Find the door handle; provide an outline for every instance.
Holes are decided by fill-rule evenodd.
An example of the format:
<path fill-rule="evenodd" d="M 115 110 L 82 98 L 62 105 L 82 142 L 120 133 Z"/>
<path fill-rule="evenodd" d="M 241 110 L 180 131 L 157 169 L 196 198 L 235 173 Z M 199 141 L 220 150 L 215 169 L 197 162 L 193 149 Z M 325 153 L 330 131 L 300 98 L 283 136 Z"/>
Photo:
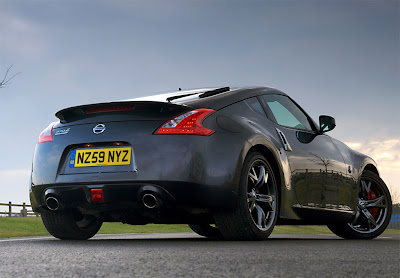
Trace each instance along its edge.
<path fill-rule="evenodd" d="M 281 140 L 281 141 L 283 144 L 285 151 L 292 151 L 292 149 L 283 132 L 277 128 L 276 129 L 276 130 Z"/>

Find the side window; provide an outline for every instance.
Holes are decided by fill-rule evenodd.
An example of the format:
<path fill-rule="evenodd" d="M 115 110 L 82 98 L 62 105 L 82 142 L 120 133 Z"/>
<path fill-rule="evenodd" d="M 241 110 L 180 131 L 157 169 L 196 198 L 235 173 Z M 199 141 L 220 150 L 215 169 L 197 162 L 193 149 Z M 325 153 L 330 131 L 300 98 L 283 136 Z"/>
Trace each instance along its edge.
<path fill-rule="evenodd" d="M 302 112 L 300 108 L 291 101 L 288 97 L 281 95 L 263 95 L 263 98 L 266 104 L 269 108 L 274 116 L 278 124 L 284 126 L 299 129 L 308 130 L 312 130 L 311 125 L 306 115 Z"/>
<path fill-rule="evenodd" d="M 246 99 L 245 102 L 250 106 L 252 110 L 261 115 L 266 116 L 266 115 L 263 108 L 262 107 L 259 101 L 256 97 L 251 97 L 253 98 Z"/>

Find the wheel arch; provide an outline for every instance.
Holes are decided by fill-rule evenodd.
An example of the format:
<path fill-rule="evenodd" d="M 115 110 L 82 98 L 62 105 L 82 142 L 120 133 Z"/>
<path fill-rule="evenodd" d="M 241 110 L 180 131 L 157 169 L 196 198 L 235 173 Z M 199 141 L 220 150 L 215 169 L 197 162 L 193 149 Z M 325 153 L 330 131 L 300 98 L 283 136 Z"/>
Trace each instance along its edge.
<path fill-rule="evenodd" d="M 285 190 L 285 181 L 284 172 L 280 160 L 279 155 L 279 151 L 275 149 L 275 153 L 268 144 L 263 143 L 259 143 L 249 146 L 248 147 L 243 155 L 243 160 L 241 164 L 243 166 L 244 161 L 249 154 L 253 152 L 257 152 L 263 155 L 271 165 L 273 172 L 275 178 L 277 183 L 278 197 L 278 204 L 279 202 L 278 211 L 278 217 L 279 217 L 282 204 L 282 191 Z M 243 171 L 241 167 L 239 172 Z"/>
<path fill-rule="evenodd" d="M 376 162 L 373 159 L 369 157 L 365 157 L 360 166 L 359 169 L 357 180 L 357 184 L 359 184 L 362 176 L 365 170 L 370 171 L 380 176 L 379 173 Z"/>
<path fill-rule="evenodd" d="M 370 157 L 356 151 L 351 150 L 350 154 L 352 159 L 354 170 L 353 176 L 357 182 L 357 184 L 359 184 L 361 177 L 365 170 L 371 171 L 379 176 L 380 176 L 376 162 Z"/>
<path fill-rule="evenodd" d="M 357 185 L 360 185 L 361 179 L 363 174 L 366 170 L 374 173 L 380 177 L 376 164 L 372 159 L 366 159 L 363 164 L 360 170 L 357 181 Z"/>
<path fill-rule="evenodd" d="M 282 183 L 283 177 L 283 173 L 281 169 L 282 166 L 279 164 L 277 159 L 273 153 L 269 148 L 264 145 L 260 144 L 256 144 L 258 145 L 253 146 L 248 150 L 247 155 L 251 152 L 258 152 L 262 154 L 267 160 L 270 164 L 273 170 L 275 178 L 276 178 L 278 186 L 279 194 L 283 185 L 284 187 L 284 183 Z"/>
<path fill-rule="evenodd" d="M 380 176 L 377 168 L 375 165 L 368 163 L 370 164 L 365 165 L 364 169 L 361 171 L 364 172 L 366 170 L 370 171 L 378 175 L 379 176 Z"/>
<path fill-rule="evenodd" d="M 245 144 L 244 144 L 238 160 L 233 191 L 237 194 L 237 187 L 239 182 L 243 164 L 248 154 L 253 151 L 258 152 L 265 156 L 270 163 L 277 181 L 278 186 L 279 204 L 278 218 L 291 219 L 299 220 L 300 219 L 293 209 L 294 204 L 298 203 L 293 189 L 291 185 L 290 177 L 291 173 L 290 167 L 287 159 L 286 152 L 281 147 L 279 142 L 272 135 L 270 138 L 263 136 L 257 135 L 247 139 Z"/>

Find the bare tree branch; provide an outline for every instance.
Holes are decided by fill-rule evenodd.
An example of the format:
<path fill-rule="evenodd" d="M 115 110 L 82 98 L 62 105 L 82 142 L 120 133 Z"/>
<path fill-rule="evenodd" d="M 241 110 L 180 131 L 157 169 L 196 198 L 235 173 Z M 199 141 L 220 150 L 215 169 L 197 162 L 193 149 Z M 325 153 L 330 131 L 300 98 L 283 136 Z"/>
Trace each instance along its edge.
<path fill-rule="evenodd" d="M 315 159 L 307 159 L 313 162 L 318 164 L 319 165 L 323 165 L 325 168 L 326 173 L 327 171 L 328 166 L 332 165 L 332 161 L 329 159 L 324 158 L 320 157 L 317 155 L 313 153 L 310 154 L 317 158 Z"/>
<path fill-rule="evenodd" d="M 0 88 L 2 88 L 7 85 L 12 83 L 9 82 L 15 77 L 20 74 L 22 73 L 20 72 L 19 72 L 8 78 L 8 75 L 10 71 L 13 66 L 12 64 L 7 70 L 2 81 L 0 81 Z"/>

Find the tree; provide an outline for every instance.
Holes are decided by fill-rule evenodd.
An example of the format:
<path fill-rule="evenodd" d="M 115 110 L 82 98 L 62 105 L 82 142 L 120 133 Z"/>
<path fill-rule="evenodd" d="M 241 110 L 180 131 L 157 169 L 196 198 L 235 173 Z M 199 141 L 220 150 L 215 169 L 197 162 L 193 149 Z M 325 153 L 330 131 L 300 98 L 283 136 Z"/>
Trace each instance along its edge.
<path fill-rule="evenodd" d="M 10 77 L 9 76 L 10 71 L 13 66 L 12 64 L 7 70 L 3 78 L 0 82 L 0 88 L 2 88 L 11 83 L 9 82 L 15 77 L 21 73 L 22 72 L 19 72 L 15 74 Z"/>
<path fill-rule="evenodd" d="M 387 185 L 388 188 L 391 194 L 392 202 L 394 204 L 400 205 L 400 192 L 397 188 L 390 184 L 391 185 Z"/>
<path fill-rule="evenodd" d="M 319 165 L 321 165 L 325 167 L 325 171 L 327 174 L 328 170 L 328 165 L 329 167 L 332 163 L 332 161 L 328 159 L 324 158 L 321 157 L 313 153 L 310 154 L 316 158 L 317 159 L 308 159 L 311 161 Z"/>

